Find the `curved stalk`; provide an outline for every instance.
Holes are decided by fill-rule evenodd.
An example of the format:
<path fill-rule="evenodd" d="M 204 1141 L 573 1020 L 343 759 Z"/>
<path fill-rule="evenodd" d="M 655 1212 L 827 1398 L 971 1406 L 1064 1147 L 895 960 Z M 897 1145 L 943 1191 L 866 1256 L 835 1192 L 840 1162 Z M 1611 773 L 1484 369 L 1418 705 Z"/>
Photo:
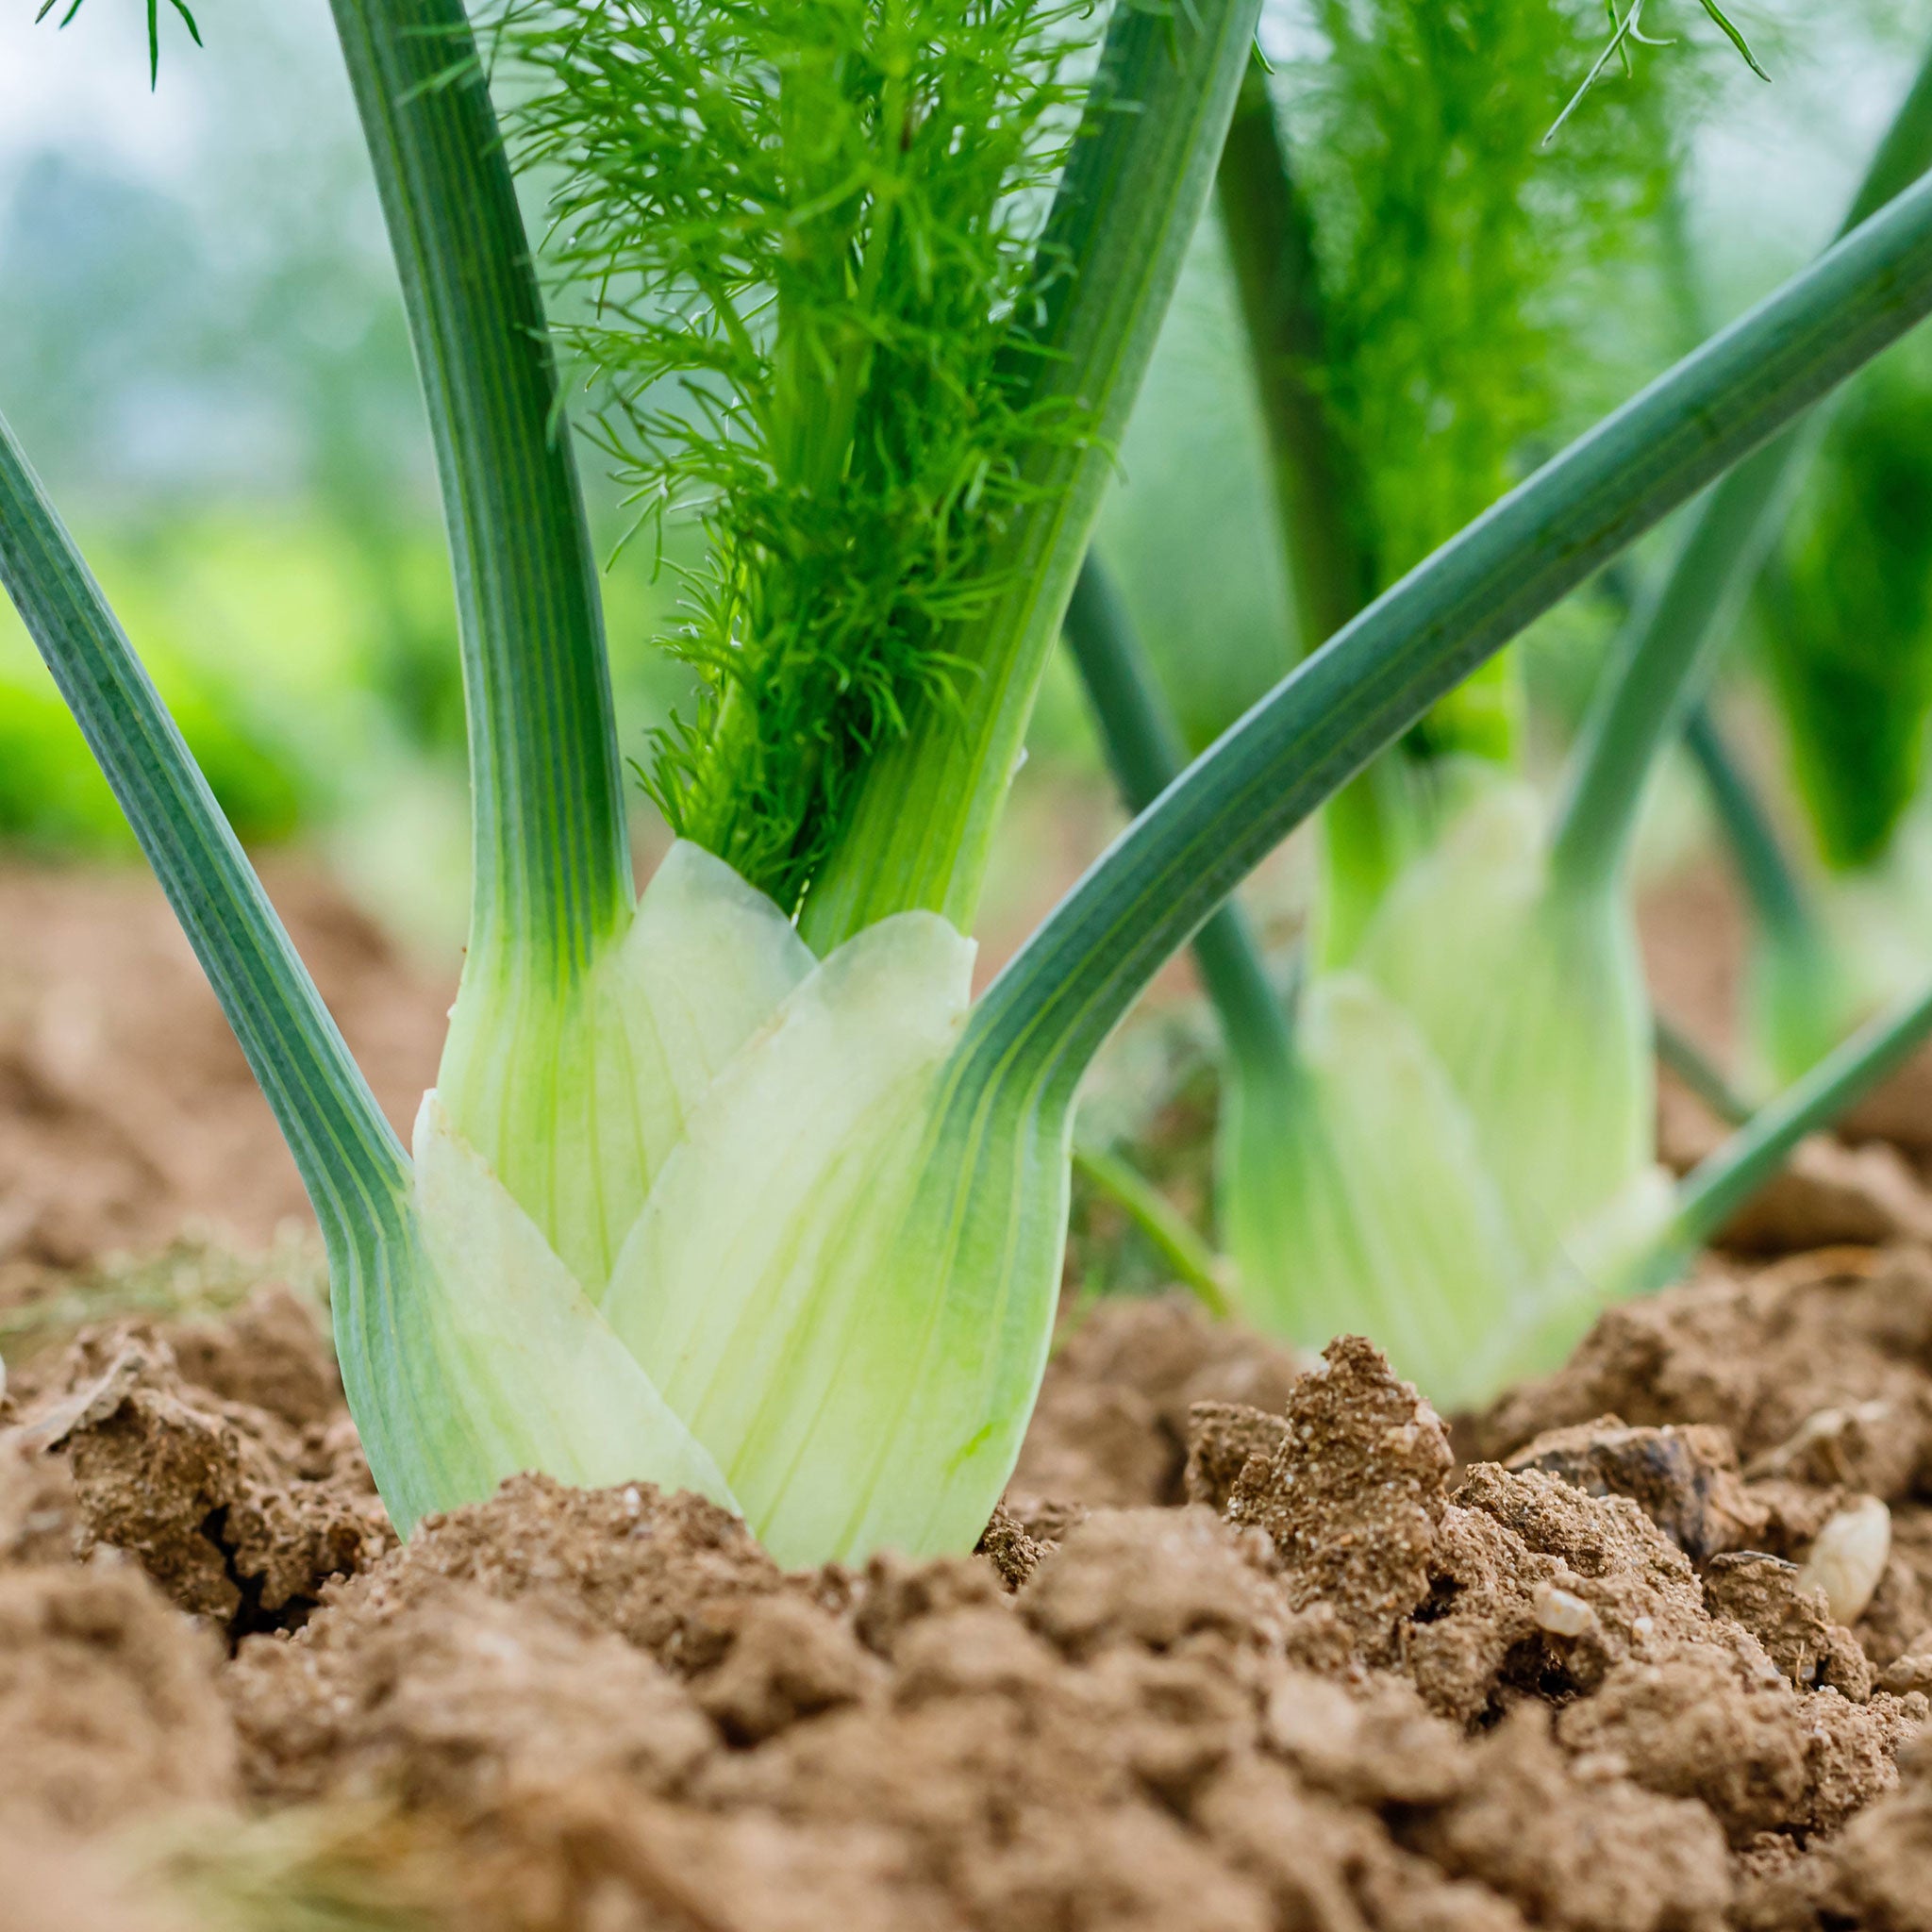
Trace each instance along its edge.
<path fill-rule="evenodd" d="M 527 967 L 552 987 L 577 977 L 627 911 L 633 893 L 601 610 L 577 481 L 528 243 L 462 0 L 331 0 L 387 220 L 416 352 L 442 491 L 461 633 L 474 814 L 470 968 Z"/>
<path fill-rule="evenodd" d="M 1600 889 L 1624 867 L 1656 752 L 1679 730 L 1712 642 L 1726 631 L 1731 615 L 1772 544 L 1792 480 L 1812 447 L 1808 435 L 1782 436 L 1726 476 L 1698 511 L 1665 578 L 1641 605 L 1571 758 L 1571 774 L 1550 849 L 1553 876 L 1582 891 Z M 1882 142 L 1838 232 L 1842 239 L 1932 167 L 1932 53 L 1928 56 Z"/>
<path fill-rule="evenodd" d="M 13 439 L 0 420 L 0 576 L 107 776 L 202 966 L 294 1158 L 336 1263 L 395 1216 L 408 1185 L 408 1162 L 230 827 L 107 602 Z"/>
<path fill-rule="evenodd" d="M 1042 1091 L 1072 1088 L 1100 1044 L 1160 966 L 1273 846 L 1441 695 L 1602 565 L 1932 311 L 1932 184 L 1921 183 L 1564 452 L 1402 580 L 1274 689 L 1135 820 L 1008 964 L 976 1008 L 961 1068 L 975 1070 L 966 1086 L 1024 1071 Z"/>
<path fill-rule="evenodd" d="M 1151 664 L 1113 579 L 1096 555 L 1089 552 L 1068 608 L 1064 630 L 1094 712 L 1115 781 L 1131 813 L 1145 810 L 1187 764 L 1185 749 Z M 1273 984 L 1259 945 L 1242 909 L 1231 899 L 1213 913 L 1192 938 L 1201 974 L 1237 1062 L 1287 1069 L 1291 1056 L 1291 1022 L 1283 1002 Z"/>
<path fill-rule="evenodd" d="M 867 771 L 852 818 L 806 898 L 799 928 L 819 954 L 895 911 L 928 907 L 970 931 L 999 814 L 1018 766 L 1039 684 L 1091 535 L 1114 456 L 1207 196 L 1259 12 L 1259 0 L 1206 0 L 1181 8 L 1147 0 L 1122 0 L 1112 18 L 1084 121 L 1040 247 L 1041 317 L 1007 371 L 1034 408 L 1077 412 L 1091 433 L 1075 447 L 1058 438 L 1025 470 L 1028 498 L 988 566 L 1002 589 L 989 609 L 949 645 L 966 671 L 952 702 L 925 702 L 906 736 L 885 749 Z"/>
<path fill-rule="evenodd" d="M 1681 1182 L 1670 1227 L 1639 1274 L 1638 1287 L 1659 1288 L 1680 1273 L 1687 1257 L 1717 1234 L 1724 1224 L 1776 1171 L 1803 1138 L 1826 1126 L 1912 1056 L 1932 1032 L 1932 987 L 1900 1008 L 1868 1024 L 1767 1107 Z"/>

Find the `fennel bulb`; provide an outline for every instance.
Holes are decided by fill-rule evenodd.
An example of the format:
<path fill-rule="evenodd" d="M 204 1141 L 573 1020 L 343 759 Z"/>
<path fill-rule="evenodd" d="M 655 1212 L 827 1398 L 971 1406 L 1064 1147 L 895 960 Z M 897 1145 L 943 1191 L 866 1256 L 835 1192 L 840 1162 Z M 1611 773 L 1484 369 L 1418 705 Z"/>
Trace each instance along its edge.
<path fill-rule="evenodd" d="M 1248 1068 L 1223 1130 L 1223 1220 L 1241 1274 L 1241 1306 L 1258 1324 L 1315 1347 L 1350 1326 L 1374 1334 L 1399 1369 L 1447 1408 L 1480 1403 L 1510 1376 L 1550 1366 L 1575 1340 L 1664 1224 L 1673 1204 L 1669 1177 L 1655 1160 L 1650 1017 L 1627 901 L 1621 890 L 1581 891 L 1551 874 L 1542 809 L 1525 787 L 1504 783 L 1480 793 L 1429 852 L 1402 873 L 1364 934 L 1354 967 L 1319 976 L 1302 994 L 1285 1069 L 1271 1077 Z"/>
<path fill-rule="evenodd" d="M 504 1026 L 504 987 L 479 974 L 460 992 L 438 1089 L 425 1097 L 414 1138 L 414 1295 L 394 1297 L 425 1394 L 397 1427 L 394 1402 L 363 1402 L 372 1466 L 397 1524 L 487 1493 L 502 1476 L 529 1466 L 585 1484 L 641 1479 L 693 1489 L 740 1512 L 782 1562 L 861 1557 L 887 1541 L 918 1554 L 971 1544 L 1006 1482 L 1042 1369 L 1058 1286 L 1067 1192 L 1064 1109 L 953 1105 L 975 948 L 935 913 L 908 912 L 881 921 L 817 961 L 775 904 L 703 849 L 680 841 L 584 984 L 543 1008 L 528 986 L 515 986 L 523 1030 Z M 989 1138 L 1015 1183 L 958 1208 L 958 1178 Z"/>

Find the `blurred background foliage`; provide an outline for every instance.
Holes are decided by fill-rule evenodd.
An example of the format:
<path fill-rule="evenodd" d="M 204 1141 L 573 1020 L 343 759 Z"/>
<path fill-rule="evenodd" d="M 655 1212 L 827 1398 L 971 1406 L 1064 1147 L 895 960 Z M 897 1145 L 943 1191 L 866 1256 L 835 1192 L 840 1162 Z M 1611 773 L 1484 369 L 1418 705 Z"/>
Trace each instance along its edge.
<path fill-rule="evenodd" d="M 464 891 L 460 711 L 448 588 L 420 408 L 377 209 L 321 0 L 207 0 L 201 55 L 166 21 L 159 89 L 149 93 L 142 8 L 93 5 L 63 33 L 32 25 L 38 0 L 0 0 L 0 398 L 78 530 L 244 837 L 325 847 L 368 903 L 440 948 L 458 931 Z M 1275 91 L 1313 217 L 1331 347 L 1325 400 L 1364 484 L 1365 543 L 1384 584 L 1679 350 L 1685 277 L 1713 321 L 1734 314 L 1815 249 L 1932 29 L 1926 0 L 1756 0 L 1734 10 L 1775 83 L 1766 88 L 1727 53 L 1691 0 L 1652 6 L 1645 26 L 1675 38 L 1608 75 L 1547 150 L 1538 144 L 1608 30 L 1598 0 L 1275 0 L 1265 24 Z M 1870 872 L 1919 819 L 1932 660 L 1932 353 L 1909 343 L 1857 384 L 1834 419 L 1726 679 L 1818 867 Z M 1298 656 L 1257 420 L 1220 235 L 1204 227 L 1121 459 L 1101 538 L 1197 745 L 1220 731 Z M 21 632 L 0 616 L 0 840 L 41 857 L 125 857 L 126 834 Z M 627 751 L 682 698 L 683 675 L 652 643 L 677 621 L 679 532 L 663 560 L 648 540 L 625 548 L 608 574 L 613 665 Z M 1012 866 L 1073 864 L 1113 813 L 1074 680 L 1057 664 L 1041 710 L 1026 786 L 1091 800 L 1071 843 L 1043 841 L 1023 802 Z M 1531 758 L 1565 736 L 1618 618 L 1615 599 L 1583 595 L 1539 628 L 1522 653 Z M 600 545 L 615 551 L 625 515 L 586 450 Z M 1293 918 L 1291 864 L 1260 889 L 1279 921 Z M 1011 880 L 1000 890 L 1016 919 L 1036 894 Z M 1666 817 L 1692 793 L 1666 787 Z"/>

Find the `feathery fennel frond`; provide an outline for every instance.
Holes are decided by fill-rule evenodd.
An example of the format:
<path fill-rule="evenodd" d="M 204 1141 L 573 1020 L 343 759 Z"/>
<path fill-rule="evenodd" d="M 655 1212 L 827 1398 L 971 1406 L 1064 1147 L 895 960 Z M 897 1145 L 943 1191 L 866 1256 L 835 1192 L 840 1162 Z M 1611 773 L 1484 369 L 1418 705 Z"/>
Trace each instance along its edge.
<path fill-rule="evenodd" d="M 1674 95 L 1685 63 L 1653 63 L 1635 74 L 1615 108 L 1582 118 L 1554 152 L 1538 149 L 1551 109 L 1601 30 L 1594 0 L 1478 0 L 1452 8 L 1419 0 L 1318 0 L 1327 58 L 1293 74 L 1288 119 L 1313 206 L 1327 342 L 1327 405 L 1367 484 L 1374 582 L 1387 586 L 1507 490 L 1530 439 L 1544 440 L 1599 397 L 1575 392 L 1578 376 L 1602 382 L 1596 358 L 1577 352 L 1583 321 L 1575 292 L 1631 258 L 1647 240 L 1641 216 L 1670 181 Z"/>
<path fill-rule="evenodd" d="M 1615 59 L 1626 77 L 1633 72 L 1632 45 L 1666 46 L 1672 42 L 1644 32 L 1641 24 L 1645 0 L 1626 0 L 1625 10 L 1620 14 L 1615 0 L 1605 0 L 1605 8 L 1611 25 L 1611 35 L 1579 85 L 1543 138 L 1542 146 L 1550 147 Z M 1742 33 L 1713 0 L 1698 0 L 1704 14 L 1730 43 L 1754 75 L 1768 83 L 1771 76 L 1757 59 Z"/>
<path fill-rule="evenodd" d="M 1606 358 L 1589 343 L 1606 272 L 1627 264 L 1648 238 L 1642 217 L 1669 182 L 1676 97 L 1690 79 L 1689 62 L 1647 62 L 1620 86 L 1617 108 L 1582 117 L 1553 151 L 1539 144 L 1554 110 L 1591 58 L 1603 25 L 1597 0 L 1477 0 L 1451 8 L 1422 0 L 1312 0 L 1323 56 L 1284 70 L 1285 126 L 1311 223 L 1324 353 L 1312 375 L 1340 460 L 1357 481 L 1345 510 L 1373 591 L 1390 584 L 1517 481 L 1530 449 L 1602 407 Z M 1500 660 L 1431 714 L 1411 749 L 1509 757 L 1521 702 L 1513 673 Z"/>
<path fill-rule="evenodd" d="M 987 596 L 986 546 L 1022 497 L 1015 455 L 1042 437 L 1083 433 L 1071 410 L 1044 418 L 1022 400 L 1023 338 L 1041 270 L 1032 246 L 1070 122 L 1065 68 L 1079 37 L 1069 0 L 794 0 L 781 7 L 720 0 L 517 0 L 496 25 L 497 58 L 535 89 L 513 123 L 521 160 L 558 169 L 549 258 L 591 308 L 571 336 L 591 375 L 602 434 L 643 518 L 697 513 L 711 545 L 683 633 L 666 641 L 699 675 L 697 712 L 655 738 L 644 782 L 674 827 L 792 909 L 849 808 L 855 779 L 874 748 L 903 732 L 910 708 L 954 690 L 958 669 L 940 639 Z"/>

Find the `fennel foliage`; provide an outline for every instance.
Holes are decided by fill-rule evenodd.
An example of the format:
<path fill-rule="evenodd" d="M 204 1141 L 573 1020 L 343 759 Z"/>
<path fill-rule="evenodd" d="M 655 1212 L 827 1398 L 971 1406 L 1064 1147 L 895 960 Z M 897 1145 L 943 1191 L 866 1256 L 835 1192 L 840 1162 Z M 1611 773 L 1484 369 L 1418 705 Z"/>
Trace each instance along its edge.
<path fill-rule="evenodd" d="M 1041 223 L 1072 136 L 1070 63 L 1086 49 L 1091 24 L 1066 0 L 801 0 L 784 7 L 691 0 L 537 0 L 511 8 L 492 33 L 498 67 L 532 91 L 511 121 L 521 163 L 557 172 L 546 259 L 584 301 L 568 339 L 590 373 L 601 431 L 641 517 L 696 513 L 709 543 L 686 627 L 667 641 L 701 680 L 697 711 L 658 735 L 643 776 L 668 821 L 792 911 L 850 816 L 858 773 L 921 704 L 945 702 L 963 667 L 946 634 L 987 609 L 989 551 L 1029 491 L 1020 458 L 1045 438 L 1078 442 L 1091 428 L 1077 407 L 1031 399 L 1029 338 L 1045 284 L 1072 266 L 1039 251 Z"/>

